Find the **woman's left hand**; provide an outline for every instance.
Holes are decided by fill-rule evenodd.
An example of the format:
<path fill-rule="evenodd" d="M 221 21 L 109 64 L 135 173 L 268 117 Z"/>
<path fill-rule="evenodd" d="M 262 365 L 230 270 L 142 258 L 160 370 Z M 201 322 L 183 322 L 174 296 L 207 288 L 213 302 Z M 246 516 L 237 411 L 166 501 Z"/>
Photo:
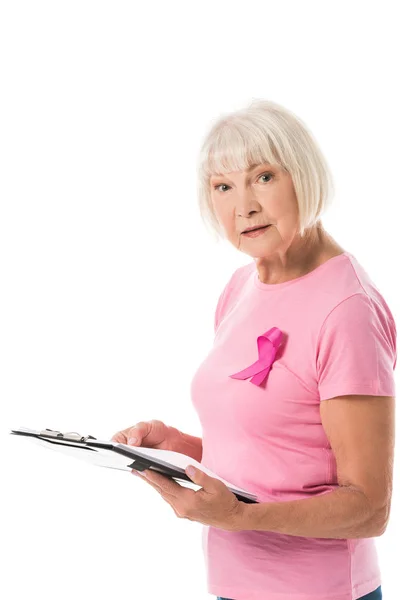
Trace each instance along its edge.
<path fill-rule="evenodd" d="M 140 472 L 133 469 L 132 473 L 147 476 L 142 479 L 150 484 L 174 510 L 176 516 L 230 531 L 239 531 L 243 529 L 242 520 L 245 504 L 237 499 L 224 483 L 217 479 L 209 476 L 199 469 L 192 467 L 194 471 L 193 476 L 186 468 L 186 473 L 195 484 L 202 487 L 197 491 L 180 485 L 173 480 L 150 469 Z"/>

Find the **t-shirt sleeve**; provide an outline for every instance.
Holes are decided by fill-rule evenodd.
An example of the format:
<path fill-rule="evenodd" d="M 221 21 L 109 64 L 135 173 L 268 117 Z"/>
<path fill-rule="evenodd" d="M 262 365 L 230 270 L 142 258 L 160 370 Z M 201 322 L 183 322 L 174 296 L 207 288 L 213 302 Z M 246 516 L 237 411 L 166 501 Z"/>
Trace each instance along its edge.
<path fill-rule="evenodd" d="M 318 339 L 316 367 L 320 401 L 338 396 L 355 395 L 395 396 L 394 371 L 397 357 L 396 340 L 396 326 L 390 311 L 377 302 L 364 294 L 356 294 L 343 301 L 332 310 L 326 318 L 321 328 Z"/>

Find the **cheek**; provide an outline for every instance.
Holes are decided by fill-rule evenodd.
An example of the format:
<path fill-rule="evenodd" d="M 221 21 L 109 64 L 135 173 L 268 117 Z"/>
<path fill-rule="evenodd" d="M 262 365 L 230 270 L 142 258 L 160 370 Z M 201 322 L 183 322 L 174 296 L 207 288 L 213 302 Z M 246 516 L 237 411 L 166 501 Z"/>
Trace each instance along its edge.
<path fill-rule="evenodd" d="M 278 229 L 287 230 L 291 230 L 298 220 L 298 207 L 296 198 L 290 195 L 284 196 L 270 198 L 268 205 L 268 214 L 272 221 L 276 223 Z"/>
<path fill-rule="evenodd" d="M 218 220 L 229 235 L 236 234 L 236 224 L 234 211 L 230 208 L 227 208 L 217 205 L 213 207 Z"/>
<path fill-rule="evenodd" d="M 276 189 L 275 193 L 270 194 L 264 198 L 263 207 L 266 213 L 270 216 L 271 220 L 282 218 L 288 211 L 291 205 L 289 199 L 286 194 L 283 194 Z"/>

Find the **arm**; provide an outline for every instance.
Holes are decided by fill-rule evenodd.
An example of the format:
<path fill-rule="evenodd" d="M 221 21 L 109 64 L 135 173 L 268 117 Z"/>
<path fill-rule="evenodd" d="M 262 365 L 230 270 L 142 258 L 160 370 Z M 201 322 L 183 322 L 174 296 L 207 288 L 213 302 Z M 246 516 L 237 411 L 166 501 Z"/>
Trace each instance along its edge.
<path fill-rule="evenodd" d="M 187 455 L 199 462 L 201 462 L 202 456 L 202 438 L 183 433 L 174 427 L 170 427 L 174 432 L 174 451 Z"/>
<path fill-rule="evenodd" d="M 292 501 L 254 504 L 244 504 L 239 529 L 271 531 L 289 535 L 322 538 L 361 538 L 381 536 L 386 529 L 389 517 L 392 491 L 393 468 L 395 435 L 395 408 L 394 397 L 352 396 L 343 396 L 321 402 L 321 419 L 336 459 L 339 488 L 311 498 Z"/>
<path fill-rule="evenodd" d="M 263 503 L 245 506 L 238 530 L 252 530 L 269 531 L 288 535 L 321 538 L 360 538 L 375 537 L 381 535 L 384 530 L 384 518 L 380 524 L 379 518 L 371 508 L 367 498 L 359 491 L 351 488 L 340 487 L 330 492 L 311 498 L 285 502 Z"/>

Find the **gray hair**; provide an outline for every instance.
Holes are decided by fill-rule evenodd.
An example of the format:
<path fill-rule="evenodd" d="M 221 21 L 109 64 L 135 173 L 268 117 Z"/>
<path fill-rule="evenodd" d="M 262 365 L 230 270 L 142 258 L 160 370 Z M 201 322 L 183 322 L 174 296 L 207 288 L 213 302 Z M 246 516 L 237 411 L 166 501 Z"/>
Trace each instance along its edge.
<path fill-rule="evenodd" d="M 198 197 L 200 213 L 205 225 L 210 225 L 212 232 L 217 234 L 217 238 L 223 237 L 223 231 L 214 211 L 210 195 L 210 176 L 223 174 L 232 171 L 240 171 L 265 162 L 278 165 L 291 175 L 298 203 L 300 231 L 302 237 L 306 229 L 320 223 L 319 217 L 329 205 L 334 192 L 333 179 L 327 163 L 315 139 L 302 120 L 286 108 L 274 102 L 265 100 L 253 100 L 247 107 L 231 113 L 222 115 L 212 126 L 202 144 L 198 165 Z"/>

